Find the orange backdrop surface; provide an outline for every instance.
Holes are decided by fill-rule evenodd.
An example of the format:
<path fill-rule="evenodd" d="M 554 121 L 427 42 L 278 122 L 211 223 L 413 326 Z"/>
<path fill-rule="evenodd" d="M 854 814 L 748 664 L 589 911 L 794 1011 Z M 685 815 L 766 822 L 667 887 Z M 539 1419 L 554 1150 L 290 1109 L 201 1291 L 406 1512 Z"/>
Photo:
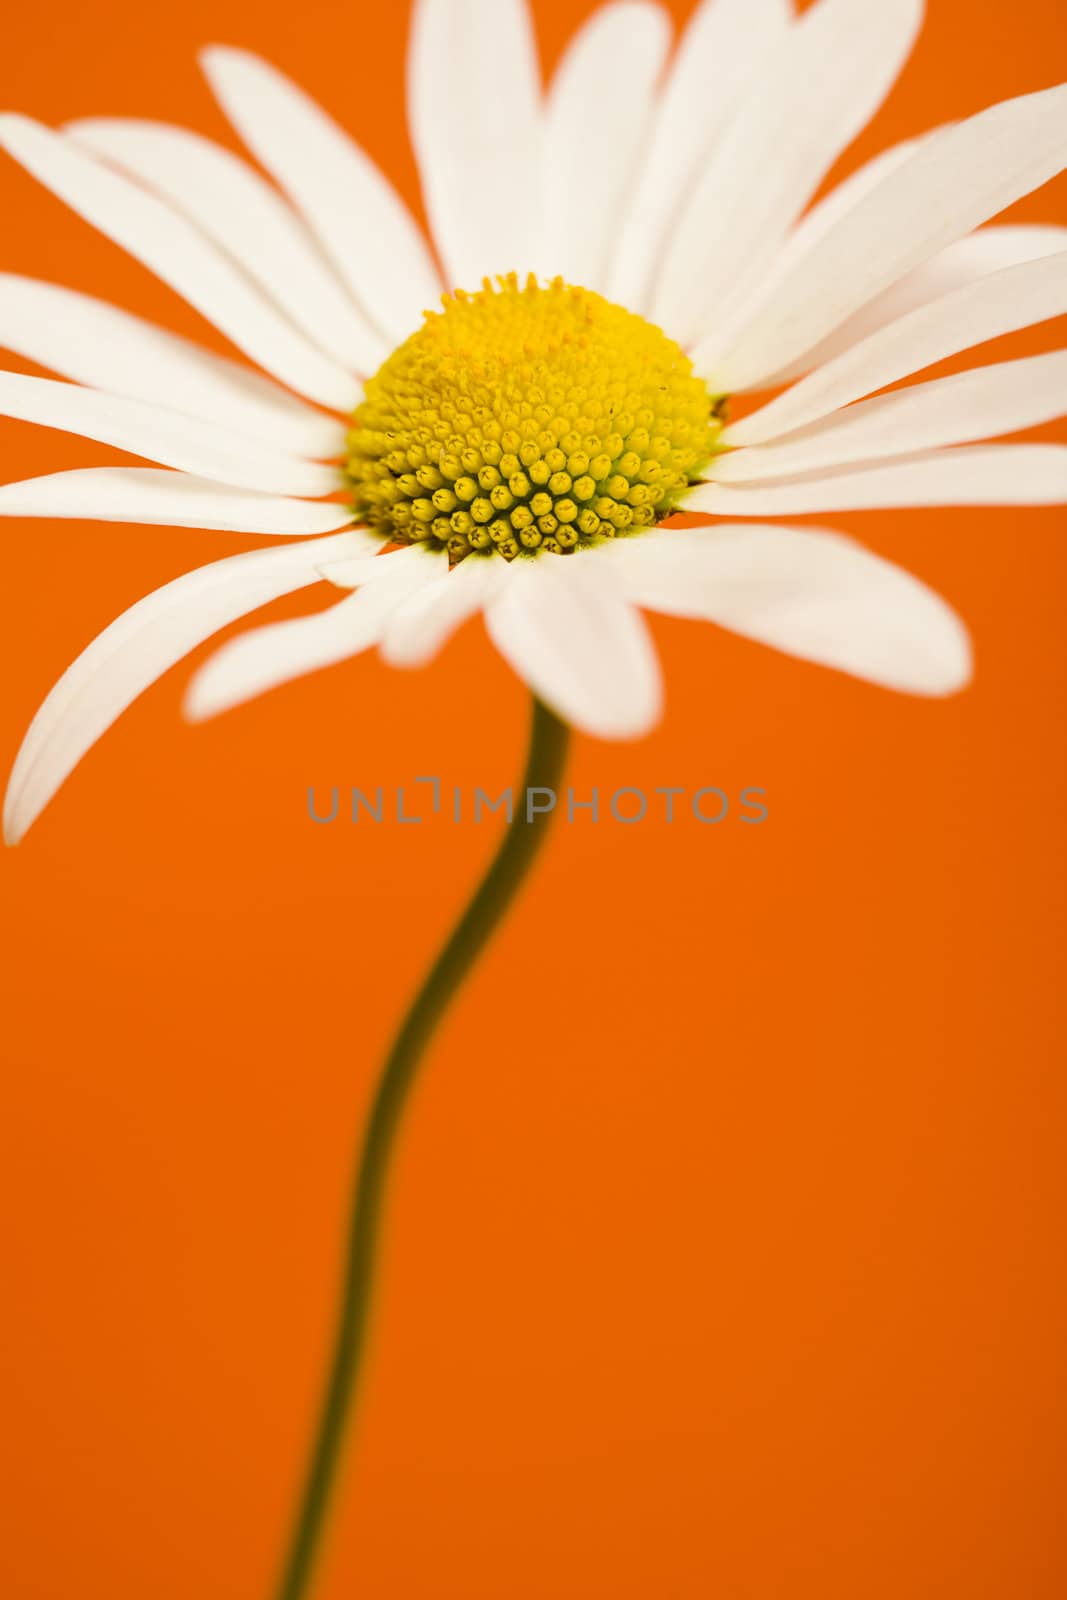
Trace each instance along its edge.
<path fill-rule="evenodd" d="M 954 511 L 831 518 L 944 591 L 972 625 L 980 664 L 973 689 L 944 704 L 899 698 L 691 623 L 656 622 L 670 689 L 664 726 L 638 746 L 577 742 L 574 785 L 765 787 L 766 824 L 560 825 L 534 882 L 441 1032 L 417 1097 L 396 1175 L 373 1363 L 321 1581 L 321 1600 L 705 1600 L 1051 1600 L 1067 1591 L 1058 1524 L 1064 1477 L 1063 1120 L 1064 710 L 1062 511 Z M 315 827 L 306 816 L 307 785 L 507 784 L 521 759 L 526 699 L 474 626 L 427 672 L 402 676 L 367 658 L 289 687 L 199 730 L 178 722 L 182 668 L 144 697 L 83 765 L 24 845 L 0 858 L 4 1099 L 0 1149 L 5 1267 L 2 1594 L 12 1600 L 259 1600 L 267 1594 L 287 1523 L 329 1336 L 349 1165 L 375 1068 L 407 996 L 491 849 L 494 823 Z M 349 124 L 414 204 L 419 203 L 402 96 L 407 5 L 186 0 L 166 10 L 122 0 L 9 7 L 0 59 L 2 102 L 53 123 L 96 112 L 167 118 L 234 142 L 194 65 L 203 42 L 244 44 L 275 59 Z M 0 756 L 5 767 L 48 686 L 93 633 L 153 585 L 251 543 L 220 534 L 24 522 L 4 526 Z M 931 0 L 929 25 L 895 96 L 839 167 L 843 174 L 886 143 L 1067 76 L 1067 25 L 1060 0 Z M 7 162 L 0 168 L 1 268 L 68 282 L 218 345 L 193 312 Z M 0 478 L 107 460 L 79 440 L 0 422 Z M 592 7 L 583 0 L 536 0 L 545 66 Z M 1014 214 L 1067 224 L 1064 179 Z M 979 357 L 1053 349 L 1066 330 L 1048 325 Z"/>

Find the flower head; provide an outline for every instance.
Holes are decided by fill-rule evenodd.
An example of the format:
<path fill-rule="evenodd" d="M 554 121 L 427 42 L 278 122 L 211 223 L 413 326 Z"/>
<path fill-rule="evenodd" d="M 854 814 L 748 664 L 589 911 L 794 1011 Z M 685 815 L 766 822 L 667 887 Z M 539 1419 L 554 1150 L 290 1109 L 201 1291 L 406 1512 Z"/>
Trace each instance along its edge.
<path fill-rule="evenodd" d="M 348 438 L 348 469 L 359 519 L 404 544 L 422 541 L 447 548 L 453 564 L 478 550 L 514 559 L 525 552 L 562 553 L 657 524 L 670 515 L 707 465 L 722 429 L 713 399 L 682 350 L 657 327 L 594 294 L 557 279 L 542 288 L 532 274 L 521 288 L 514 274 L 471 295 L 460 290 L 389 358 L 368 386 Z"/>
<path fill-rule="evenodd" d="M 202 137 L 159 123 L 96 119 L 54 133 L 19 115 L 0 118 L 0 144 L 70 206 L 156 273 L 226 335 L 241 359 L 223 359 L 66 287 L 0 274 L 0 343 L 59 375 L 53 380 L 0 372 L 0 411 L 125 449 L 159 466 L 69 472 L 0 487 L 0 513 L 216 528 L 294 540 L 202 567 L 134 605 L 84 652 L 47 698 L 17 758 L 4 811 L 7 838 L 19 839 L 92 743 L 142 690 L 207 637 L 279 596 L 326 581 L 350 593 L 314 615 L 252 628 L 224 645 L 192 679 L 186 709 L 195 720 L 374 645 L 396 666 L 425 665 L 464 620 L 481 611 L 497 649 L 541 697 L 575 725 L 605 737 L 639 736 L 660 715 L 660 674 L 641 609 L 706 620 L 886 686 L 921 694 L 950 694 L 970 675 L 967 634 L 950 609 L 917 580 L 833 531 L 769 525 L 764 518 L 894 506 L 1067 501 L 1067 448 L 980 443 L 1067 411 L 1067 352 L 897 386 L 948 357 L 1067 310 L 1067 229 L 982 225 L 1067 165 L 1067 86 L 1020 98 L 886 152 L 813 205 L 824 177 L 888 94 L 921 25 L 921 0 L 819 0 L 798 18 L 787 0 L 703 0 L 673 55 L 665 14 L 643 0 L 606 3 L 573 40 L 546 93 L 524 0 L 417 0 L 411 32 L 409 113 L 434 248 L 358 145 L 279 72 L 244 51 L 210 48 L 203 66 L 225 112 L 268 176 Z M 700 528 L 667 525 L 677 510 L 706 519 Z"/>

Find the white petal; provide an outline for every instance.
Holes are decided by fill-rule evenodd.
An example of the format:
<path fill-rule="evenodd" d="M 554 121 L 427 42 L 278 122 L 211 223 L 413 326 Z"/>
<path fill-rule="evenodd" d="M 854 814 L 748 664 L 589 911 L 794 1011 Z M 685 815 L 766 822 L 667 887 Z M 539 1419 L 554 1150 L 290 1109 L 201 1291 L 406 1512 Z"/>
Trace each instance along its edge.
<path fill-rule="evenodd" d="M 309 343 L 290 323 L 200 231 L 156 197 L 92 158 L 72 141 L 24 117 L 10 114 L 0 117 L 0 145 L 34 176 L 86 220 L 112 239 L 179 293 L 248 356 L 295 391 L 334 409 L 351 412 L 360 399 L 360 388 L 355 378 Z"/>
<path fill-rule="evenodd" d="M 321 613 L 262 627 L 240 635 L 219 649 L 193 677 L 184 702 L 184 713 L 193 722 L 207 719 L 291 680 L 353 657 L 378 642 L 389 616 L 407 595 L 435 578 L 448 556 L 414 546 L 405 551 L 376 558 L 383 575 Z"/>
<path fill-rule="evenodd" d="M 755 386 L 806 353 L 849 316 L 904 275 L 1045 182 L 1067 165 L 1067 85 L 997 105 L 931 139 L 838 221 L 803 258 L 766 311 L 730 350 L 723 350 L 712 371 L 715 386 L 728 393 Z"/>
<path fill-rule="evenodd" d="M 459 628 L 485 605 L 506 579 L 506 564 L 497 557 L 470 557 L 404 601 L 390 619 L 381 644 L 382 658 L 393 667 L 418 668 L 430 662 Z"/>
<path fill-rule="evenodd" d="M 608 298 L 642 312 L 647 311 L 652 271 L 661 258 L 664 241 L 713 146 L 723 132 L 742 95 L 773 48 L 784 35 L 792 19 L 791 0 L 701 0 L 684 33 L 649 136 L 647 153 L 612 253 L 607 292 Z"/>
<path fill-rule="evenodd" d="M 939 129 L 927 135 L 902 141 L 871 158 L 839 183 L 801 218 L 790 233 L 775 265 L 776 274 L 783 265 L 790 266 L 804 255 L 806 251 L 863 198 L 880 184 L 890 172 L 912 156 L 925 139 L 935 137 L 944 129 Z"/>
<path fill-rule="evenodd" d="M 421 233 L 400 197 L 363 151 L 314 101 L 275 68 L 250 52 L 215 46 L 202 53 L 201 63 L 215 94 L 246 144 L 273 175 L 320 239 L 342 280 L 346 282 L 365 313 L 393 342 L 402 339 L 420 325 L 423 311 L 437 305 L 442 287 Z"/>
<path fill-rule="evenodd" d="M 761 315 L 801 260 L 835 224 L 891 171 L 905 161 L 921 143 L 921 139 L 910 139 L 897 144 L 873 158 L 844 180 L 802 217 L 786 238 L 771 267 L 758 275 L 745 294 L 731 296 L 731 310 L 728 316 L 716 307 L 710 315 L 710 332 L 704 332 L 690 354 L 697 372 L 715 370 L 717 352 L 735 343 L 755 318 Z"/>
<path fill-rule="evenodd" d="M 323 457 L 339 453 L 344 430 L 335 417 L 314 410 L 263 376 L 107 304 L 58 285 L 0 273 L 0 346 L 79 383 L 140 399 L 156 401 L 185 414 L 213 421 L 294 454 Z"/>
<path fill-rule="evenodd" d="M 553 79 L 546 107 L 543 158 L 545 239 L 537 263 L 543 274 L 603 292 L 619 226 L 645 145 L 655 90 L 671 39 L 670 25 L 662 9 L 643 0 L 618 0 L 600 8 L 574 38 Z"/>
<path fill-rule="evenodd" d="M 342 485 L 339 471 L 333 467 L 284 455 L 221 427 L 146 402 L 62 382 L 0 371 L 0 414 L 85 437 L 218 482 L 271 493 L 317 496 L 333 493 Z"/>
<path fill-rule="evenodd" d="M 873 9 L 869 0 L 819 0 L 780 44 L 686 202 L 686 209 L 671 239 L 652 302 L 654 319 L 683 341 L 708 332 L 712 322 L 730 315 L 731 307 L 772 264 L 789 229 L 839 155 L 874 115 L 905 63 L 922 20 L 922 0 L 883 0 Z"/>
<path fill-rule="evenodd" d="M 976 441 L 1041 425 L 1067 413 L 1067 352 L 1061 352 L 993 365 L 903 389 L 851 406 L 774 444 L 735 450 L 715 460 L 708 475 L 719 483 L 756 482 Z"/>
<path fill-rule="evenodd" d="M 382 570 L 377 563 L 380 550 L 384 547 L 379 540 L 379 549 L 365 551 L 340 560 L 332 559 L 323 563 L 320 568 L 321 576 L 327 581 L 343 589 L 356 589 L 377 578 Z M 402 552 L 390 552 L 391 556 Z"/>
<path fill-rule="evenodd" d="M 736 486 L 707 483 L 698 486 L 685 498 L 684 511 L 709 513 L 722 517 L 773 516 L 907 507 L 989 505 L 1042 505 L 1067 503 L 1067 447 L 1048 445 L 991 445 L 932 452 L 882 466 L 801 477 L 756 485 Z"/>
<path fill-rule="evenodd" d="M 953 291 L 1009 267 L 1067 251 L 1067 228 L 1045 225 L 993 225 L 973 232 L 911 271 L 840 324 L 829 336 L 785 369 L 760 382 L 772 388 L 826 364 L 883 327 Z M 700 355 L 705 365 L 714 365 L 713 353 L 705 349 Z"/>
<path fill-rule="evenodd" d="M 230 151 L 182 128 L 144 120 L 98 118 L 71 123 L 66 131 L 83 146 L 121 167 L 178 208 L 210 238 L 219 244 L 317 346 L 351 369 L 366 374 L 376 370 L 389 348 L 358 313 L 298 218 L 270 185 Z"/>
<path fill-rule="evenodd" d="M 179 472 L 144 468 L 91 468 L 62 472 L 0 486 L 0 517 L 38 517 L 196 528 L 284 537 L 321 535 L 352 523 L 351 508 L 331 502 L 316 502 L 245 491 Z"/>
<path fill-rule="evenodd" d="M 785 652 L 900 691 L 937 696 L 958 692 L 971 678 L 971 652 L 965 628 L 953 610 L 919 580 L 837 532 L 756 525 L 661 531 L 646 537 L 616 541 L 609 551 L 628 595 L 635 602 L 672 615 L 704 619 Z"/>
<path fill-rule="evenodd" d="M 535 270 L 540 230 L 536 204 L 540 172 L 540 87 L 536 45 L 525 0 L 416 0 L 410 34 L 408 95 L 409 125 L 422 179 L 423 195 L 449 286 L 476 290 L 486 275 Z"/>
<path fill-rule="evenodd" d="M 318 581 L 317 560 L 360 548 L 364 536 L 348 531 L 325 539 L 238 555 L 186 574 L 141 600 L 109 626 L 83 652 L 54 687 L 36 715 L 19 752 L 8 786 L 4 811 L 4 836 L 9 845 L 19 841 L 84 755 L 127 707 L 168 669 L 215 632 L 270 601 Z"/>
<path fill-rule="evenodd" d="M 722 440 L 730 445 L 757 444 L 796 430 L 861 398 L 973 346 L 1067 312 L 1067 256 L 1066 252 L 992 273 L 910 313 L 872 335 L 765 406 L 727 429 Z"/>
<path fill-rule="evenodd" d="M 662 699 L 661 677 L 655 651 L 643 619 L 625 600 L 612 571 L 595 550 L 576 556 L 555 556 L 543 553 L 533 560 L 517 560 L 509 564 L 506 581 L 487 606 L 486 626 L 497 649 L 540 698 L 575 727 L 605 739 L 637 738 L 648 732 L 660 718 Z"/>

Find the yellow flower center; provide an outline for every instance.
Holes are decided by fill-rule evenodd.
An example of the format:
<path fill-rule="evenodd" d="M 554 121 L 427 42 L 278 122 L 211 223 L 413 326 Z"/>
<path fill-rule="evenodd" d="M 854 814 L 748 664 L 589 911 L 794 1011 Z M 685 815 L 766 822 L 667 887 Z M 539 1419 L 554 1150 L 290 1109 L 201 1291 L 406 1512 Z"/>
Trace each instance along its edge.
<path fill-rule="evenodd" d="M 542 288 L 531 275 L 523 288 L 513 274 L 472 294 L 457 292 L 387 359 L 368 385 L 347 440 L 347 471 L 361 519 L 399 542 L 429 541 L 447 547 L 453 563 L 474 551 L 497 552 L 508 559 L 542 550 L 565 552 L 600 539 L 642 530 L 668 517 L 711 458 L 722 426 L 721 411 L 680 348 L 656 326 L 589 291 L 556 281 Z"/>

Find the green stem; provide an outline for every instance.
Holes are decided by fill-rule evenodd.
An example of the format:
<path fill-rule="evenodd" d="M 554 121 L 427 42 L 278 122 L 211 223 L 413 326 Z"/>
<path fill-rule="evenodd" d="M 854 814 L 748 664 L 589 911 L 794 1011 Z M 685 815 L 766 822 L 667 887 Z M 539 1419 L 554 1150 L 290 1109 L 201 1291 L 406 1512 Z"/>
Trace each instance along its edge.
<path fill-rule="evenodd" d="M 541 810 L 528 819 L 525 791 L 536 788 L 557 790 L 567 754 L 570 730 L 538 700 L 534 701 L 525 777 L 515 799 L 515 812 L 486 874 L 417 993 L 386 1060 L 369 1115 L 353 1189 L 342 1289 L 331 1366 L 290 1548 L 276 1600 L 306 1600 L 322 1537 L 361 1366 L 365 1356 L 386 1190 L 397 1133 L 422 1057 L 442 1016 L 516 896 L 546 835 L 549 813 Z"/>

